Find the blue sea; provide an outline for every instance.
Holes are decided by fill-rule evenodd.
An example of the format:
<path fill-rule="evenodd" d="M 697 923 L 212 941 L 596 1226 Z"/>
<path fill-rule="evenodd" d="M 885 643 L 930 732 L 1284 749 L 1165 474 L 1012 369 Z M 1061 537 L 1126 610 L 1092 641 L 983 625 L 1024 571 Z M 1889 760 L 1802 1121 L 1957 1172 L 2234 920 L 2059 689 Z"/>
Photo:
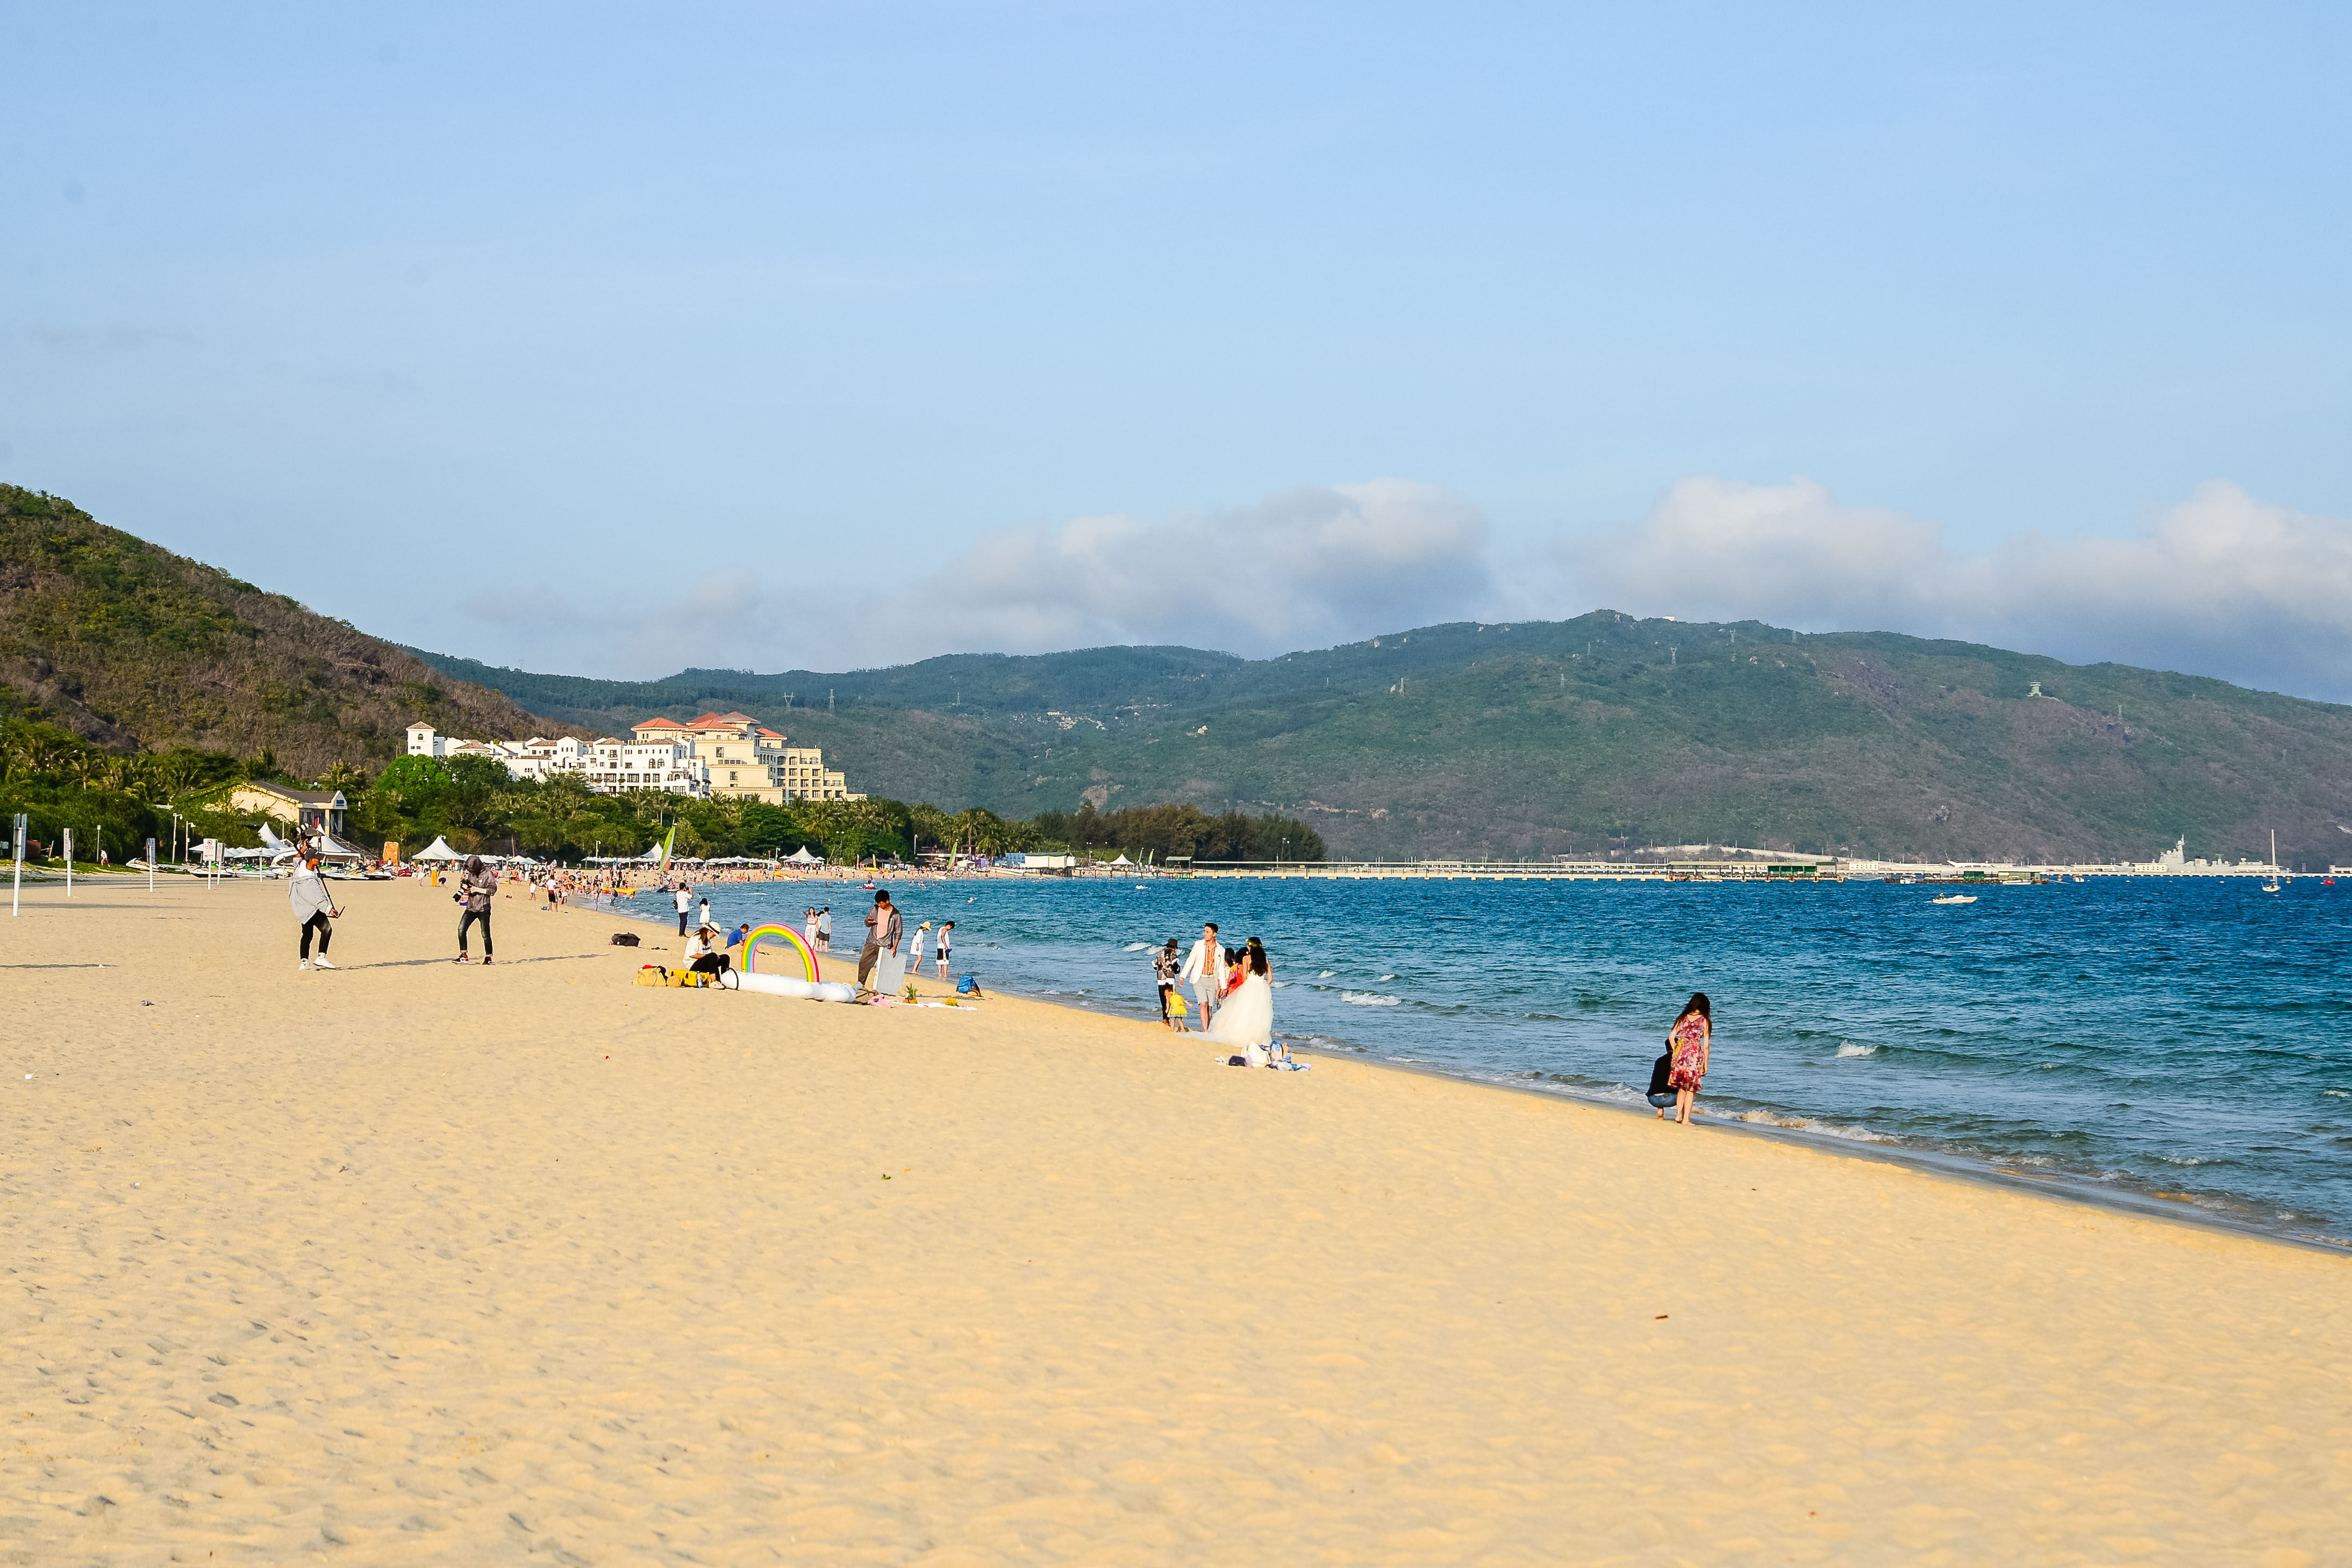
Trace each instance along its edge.
<path fill-rule="evenodd" d="M 2252 879 L 2119 879 L 1984 889 L 1973 905 L 1934 906 L 1935 887 L 1881 884 L 1197 880 L 1153 877 L 1139 882 L 1045 879 L 890 882 L 908 922 L 957 920 L 957 973 L 976 973 L 984 988 L 1139 1017 L 1158 1014 L 1148 949 L 1215 919 L 1230 946 L 1257 935 L 1275 960 L 1276 1034 L 1297 1044 L 1594 1102 L 1637 1105 L 1672 1018 L 1694 989 L 1711 996 L 1717 1039 L 1702 1110 L 1748 1129 L 2269 1232 L 2344 1243 L 2352 1234 L 2352 889 L 2303 877 L 2269 895 Z M 810 903 L 833 905 L 837 952 L 854 953 L 872 896 L 851 883 L 713 884 L 714 916 L 796 925 Z"/>

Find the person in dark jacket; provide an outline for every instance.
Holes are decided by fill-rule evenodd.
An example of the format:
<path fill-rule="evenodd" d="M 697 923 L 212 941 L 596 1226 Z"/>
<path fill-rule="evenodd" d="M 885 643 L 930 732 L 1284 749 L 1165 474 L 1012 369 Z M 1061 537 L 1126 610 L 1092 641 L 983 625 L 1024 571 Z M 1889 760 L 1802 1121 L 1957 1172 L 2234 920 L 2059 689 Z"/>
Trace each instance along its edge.
<path fill-rule="evenodd" d="M 467 858 L 454 899 L 465 907 L 458 932 L 459 952 L 454 961 L 461 964 L 471 962 L 467 950 L 469 930 L 478 920 L 484 943 L 483 965 L 492 963 L 491 906 L 498 886 L 498 877 L 477 853 Z"/>

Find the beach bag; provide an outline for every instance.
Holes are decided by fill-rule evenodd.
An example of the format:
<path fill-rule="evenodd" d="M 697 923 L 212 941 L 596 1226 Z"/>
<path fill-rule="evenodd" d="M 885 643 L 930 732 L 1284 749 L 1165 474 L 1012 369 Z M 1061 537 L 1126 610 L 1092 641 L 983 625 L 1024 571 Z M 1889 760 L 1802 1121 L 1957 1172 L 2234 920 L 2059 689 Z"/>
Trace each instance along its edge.
<path fill-rule="evenodd" d="M 667 984 L 667 970 L 660 966 L 646 965 L 641 967 L 635 978 L 635 984 L 641 987 L 659 987 Z"/>
<path fill-rule="evenodd" d="M 974 974 L 965 974 L 958 979 L 956 988 L 959 995 L 978 996 L 982 994 Z"/>
<path fill-rule="evenodd" d="M 640 946 L 640 938 L 637 934 L 629 932 L 617 932 L 611 935 L 611 945 L 633 948 Z"/>
<path fill-rule="evenodd" d="M 874 977 L 874 989 L 886 996 L 898 994 L 904 983 L 904 962 L 900 955 L 886 952 L 879 957 Z"/>

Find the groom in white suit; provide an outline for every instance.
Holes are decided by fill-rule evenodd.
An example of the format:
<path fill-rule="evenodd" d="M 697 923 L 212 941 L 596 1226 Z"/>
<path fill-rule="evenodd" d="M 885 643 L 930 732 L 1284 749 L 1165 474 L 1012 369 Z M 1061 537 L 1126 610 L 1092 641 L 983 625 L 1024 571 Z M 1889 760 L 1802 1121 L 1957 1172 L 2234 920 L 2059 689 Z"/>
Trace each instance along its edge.
<path fill-rule="evenodd" d="M 1210 1025 L 1216 998 L 1220 996 L 1226 972 L 1224 951 L 1218 936 L 1218 927 L 1213 923 L 1204 924 L 1202 936 L 1191 949 L 1180 976 L 1181 979 L 1192 987 L 1199 1002 L 1202 1030 L 1205 1031 Z"/>

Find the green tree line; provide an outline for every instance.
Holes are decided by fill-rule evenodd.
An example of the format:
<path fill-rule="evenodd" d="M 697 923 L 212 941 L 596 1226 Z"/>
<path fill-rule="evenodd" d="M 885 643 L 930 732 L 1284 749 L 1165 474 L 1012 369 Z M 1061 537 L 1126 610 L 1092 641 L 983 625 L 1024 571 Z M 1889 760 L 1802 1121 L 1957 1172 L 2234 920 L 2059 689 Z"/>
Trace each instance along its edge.
<path fill-rule="evenodd" d="M 1074 813 L 1049 810 L 1025 822 L 976 808 L 950 813 L 932 805 L 882 800 L 797 801 L 786 807 L 737 799 L 694 800 L 652 789 L 616 795 L 592 792 L 575 774 L 518 781 L 495 758 L 399 757 L 373 776 L 343 764 L 303 786 L 266 753 L 248 758 L 190 749 L 125 756 L 109 752 L 30 716 L 0 717 L 0 810 L 28 812 L 32 838 L 48 846 L 71 826 L 79 853 L 95 851 L 100 830 L 118 862 L 137 852 L 146 836 L 168 841 L 173 812 L 187 823 L 189 835 L 250 848 L 258 843 L 256 820 L 227 810 L 225 800 L 239 782 L 262 781 L 344 791 L 350 846 L 372 854 L 394 842 L 409 856 L 441 836 L 457 849 L 578 862 L 591 855 L 637 855 L 674 832 L 675 853 L 691 856 L 786 856 L 800 849 L 845 863 L 947 847 L 993 857 L 1028 849 L 1159 860 L 1322 860 L 1323 841 L 1302 823 L 1272 816 L 1210 815 L 1191 805 L 1154 805 L 1101 813 L 1089 802 Z"/>

